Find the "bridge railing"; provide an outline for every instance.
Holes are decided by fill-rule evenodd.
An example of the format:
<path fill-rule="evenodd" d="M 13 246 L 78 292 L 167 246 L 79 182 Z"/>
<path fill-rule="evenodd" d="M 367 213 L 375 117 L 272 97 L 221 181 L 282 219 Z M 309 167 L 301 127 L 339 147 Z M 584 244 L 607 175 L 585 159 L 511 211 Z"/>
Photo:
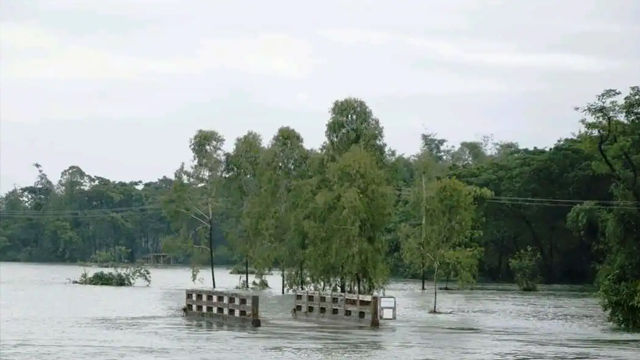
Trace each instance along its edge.
<path fill-rule="evenodd" d="M 291 314 L 296 318 L 311 318 L 331 320 L 343 320 L 350 321 L 377 328 L 380 324 L 380 320 L 396 320 L 396 305 L 394 297 L 383 297 L 375 295 L 367 295 L 336 293 L 327 293 L 311 291 L 297 291 L 295 294 L 295 304 Z"/>
<path fill-rule="evenodd" d="M 208 318 L 231 322 L 248 323 L 255 327 L 261 326 L 261 321 L 259 315 L 259 296 L 246 293 L 215 290 L 193 289 L 188 289 L 186 292 L 186 304 L 183 310 L 185 316 Z"/>

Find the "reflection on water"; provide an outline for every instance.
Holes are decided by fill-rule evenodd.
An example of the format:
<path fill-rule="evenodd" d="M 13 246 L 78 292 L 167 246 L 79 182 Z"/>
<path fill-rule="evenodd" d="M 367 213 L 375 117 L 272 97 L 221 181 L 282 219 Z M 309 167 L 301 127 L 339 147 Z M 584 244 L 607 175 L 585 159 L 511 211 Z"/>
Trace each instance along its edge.
<path fill-rule="evenodd" d="M 62 266 L 1 263 L 0 268 L 0 354 L 3 359 L 29 360 L 36 359 L 184 359 L 270 359 L 460 359 L 636 359 L 640 348 L 640 336 L 610 329 L 595 299 L 579 288 L 549 287 L 535 294 L 514 293 L 512 286 L 492 285 L 481 290 L 439 292 L 439 304 L 452 314 L 429 315 L 432 293 L 418 291 L 418 284 L 406 281 L 392 283 L 387 290 L 387 294 L 397 296 L 398 320 L 376 330 L 343 324 L 295 321 L 289 316 L 294 297 L 290 295 L 281 296 L 279 287 L 261 293 L 261 312 L 263 327 L 259 329 L 183 318 L 180 311 L 184 301 L 184 288 L 192 287 L 188 269 L 152 269 L 153 282 L 150 287 L 115 288 L 69 285 L 65 279 L 77 277 L 83 269 L 75 266 Z M 218 284 L 223 288 L 234 288 L 237 278 L 220 269 L 217 273 Z M 270 284 L 280 285 L 278 275 L 269 278 Z"/>

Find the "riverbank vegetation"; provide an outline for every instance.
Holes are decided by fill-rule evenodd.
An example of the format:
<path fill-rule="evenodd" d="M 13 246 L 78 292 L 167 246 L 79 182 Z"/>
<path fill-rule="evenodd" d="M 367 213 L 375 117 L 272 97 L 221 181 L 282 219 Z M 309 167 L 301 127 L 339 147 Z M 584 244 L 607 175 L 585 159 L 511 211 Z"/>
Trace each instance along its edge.
<path fill-rule="evenodd" d="M 0 202 L 0 259 L 12 261 L 87 261 L 109 253 L 131 263 L 150 253 L 169 252 L 177 262 L 201 265 L 230 264 L 245 268 L 245 284 L 250 284 L 247 268 L 257 272 L 272 268 L 282 270 L 284 289 L 313 288 L 370 293 L 381 289 L 391 274 L 420 278 L 424 288 L 426 279 L 456 279 L 463 286 L 472 284 L 479 275 L 487 280 L 517 282 L 523 290 L 534 290 L 538 283 L 596 283 L 603 306 L 614 323 L 626 328 L 640 328 L 640 92 L 635 86 L 627 94 L 609 89 L 575 113 L 581 129 L 574 136 L 560 140 L 550 148 L 522 148 L 516 143 L 485 138 L 453 145 L 431 133 L 421 134 L 421 147 L 416 154 L 399 154 L 385 144 L 382 126 L 364 101 L 349 98 L 333 103 L 326 129 L 326 140 L 319 149 L 309 149 L 294 129 L 282 126 L 268 142 L 252 131 L 239 138 L 225 151 L 225 137 L 214 130 L 198 130 L 189 143 L 193 158 L 172 175 L 152 182 L 116 181 L 85 173 L 80 167 L 70 166 L 54 183 L 38 163 L 35 184 L 4 193 Z"/>

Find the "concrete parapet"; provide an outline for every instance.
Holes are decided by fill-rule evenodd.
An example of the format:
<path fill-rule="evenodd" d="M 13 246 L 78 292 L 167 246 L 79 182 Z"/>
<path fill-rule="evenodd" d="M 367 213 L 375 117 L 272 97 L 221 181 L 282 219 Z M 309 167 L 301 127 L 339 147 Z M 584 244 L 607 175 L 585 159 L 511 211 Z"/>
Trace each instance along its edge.
<path fill-rule="evenodd" d="M 332 320 L 342 320 L 349 321 L 372 327 L 380 327 L 380 320 L 395 320 L 395 298 L 367 295 L 336 293 L 326 293 L 310 291 L 297 291 L 295 294 L 295 303 L 291 313 L 294 318 L 310 318 Z M 381 298 L 386 299 L 384 302 L 385 308 L 381 308 Z M 393 307 L 390 308 L 391 302 L 387 299 L 393 299 Z M 383 319 L 382 314 L 383 310 L 386 315 Z"/>
<path fill-rule="evenodd" d="M 215 290 L 193 289 L 188 289 L 186 292 L 186 305 L 183 309 L 184 315 L 190 317 L 198 317 L 237 323 L 248 323 L 255 327 L 261 327 L 261 321 L 259 315 L 259 296 L 237 292 L 232 292 Z"/>

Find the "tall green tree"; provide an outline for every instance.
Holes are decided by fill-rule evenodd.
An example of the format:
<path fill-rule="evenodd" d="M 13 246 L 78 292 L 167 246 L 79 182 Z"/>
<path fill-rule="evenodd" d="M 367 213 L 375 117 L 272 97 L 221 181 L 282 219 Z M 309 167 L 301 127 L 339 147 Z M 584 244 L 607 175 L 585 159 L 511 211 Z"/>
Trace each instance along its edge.
<path fill-rule="evenodd" d="M 197 259 L 197 254 L 203 251 L 207 251 L 209 256 L 213 288 L 216 287 L 214 264 L 214 227 L 216 223 L 216 218 L 224 205 L 220 191 L 223 185 L 223 179 L 225 163 L 225 154 L 223 150 L 224 138 L 218 132 L 211 130 L 198 130 L 190 142 L 190 148 L 193 156 L 191 165 L 187 168 L 183 163 L 177 171 L 170 191 L 166 196 L 164 203 L 164 208 L 167 215 L 172 221 L 178 232 L 176 236 L 167 237 L 165 247 L 174 253 L 179 252 L 190 252 L 193 258 Z M 207 246 L 194 239 L 201 237 L 205 233 L 208 240 Z M 193 279 L 196 279 L 198 271 L 197 263 L 193 263 Z"/>
<path fill-rule="evenodd" d="M 325 134 L 326 138 L 326 142 L 324 146 L 324 151 L 327 156 L 329 161 L 335 161 L 341 156 L 349 152 L 354 144 L 358 144 L 368 153 L 372 156 L 378 165 L 382 165 L 386 158 L 386 144 L 384 141 L 384 131 L 379 119 L 375 117 L 372 111 L 363 100 L 355 98 L 346 98 L 346 99 L 335 101 L 330 111 L 330 118 L 327 124 Z"/>
<path fill-rule="evenodd" d="M 303 203 L 296 203 L 297 197 L 304 196 L 296 188 L 297 183 L 309 177 L 308 164 L 309 152 L 305 149 L 302 136 L 292 128 L 286 127 L 281 127 L 271 141 L 264 154 L 263 163 L 264 169 L 262 183 L 264 187 L 263 192 L 265 204 L 271 204 L 265 206 L 266 213 L 265 217 L 266 221 L 263 228 L 264 240 L 268 246 L 275 264 L 280 267 L 282 279 L 282 293 L 287 289 L 285 278 L 287 270 L 295 270 L 290 273 L 297 280 L 292 283 L 292 288 L 296 285 L 303 289 L 305 285 L 304 265 L 304 252 L 307 240 L 303 232 L 294 232 L 294 220 L 296 211 L 300 211 L 299 207 Z"/>
<path fill-rule="evenodd" d="M 269 261 L 265 259 L 269 255 L 259 240 L 263 237 L 259 233 L 266 210 L 270 204 L 263 202 L 267 198 L 261 194 L 265 190 L 261 186 L 261 181 L 264 176 L 263 172 L 264 168 L 262 164 L 264 153 L 261 136 L 254 132 L 249 132 L 236 140 L 233 151 L 226 156 L 226 170 L 228 185 L 228 213 L 232 215 L 232 220 L 227 222 L 226 232 L 234 248 L 236 254 L 242 257 L 245 268 L 245 285 L 249 287 L 249 265 L 251 261 L 256 268 L 264 269 Z"/>
<path fill-rule="evenodd" d="M 321 253 L 331 254 L 331 265 L 339 277 L 346 280 L 358 293 L 370 293 L 380 288 L 386 283 L 388 276 L 388 267 L 385 259 L 387 243 L 383 231 L 393 214 L 393 190 L 386 183 L 383 170 L 378 167 L 375 159 L 363 147 L 355 146 L 336 162 L 331 164 L 327 170 L 330 187 L 319 195 L 320 204 L 326 216 L 326 224 L 331 228 L 326 230 L 333 240 L 314 243 L 313 254 L 318 257 Z"/>
<path fill-rule="evenodd" d="M 584 229 L 595 224 L 599 229 L 599 245 L 604 248 L 605 258 L 598 271 L 598 280 L 599 292 L 603 307 L 612 322 L 624 328 L 631 329 L 640 329 L 640 159 L 640 87 L 631 87 L 628 94 L 620 101 L 621 92 L 616 90 L 605 90 L 596 100 L 579 109 L 586 117 L 582 121 L 584 128 L 580 135 L 586 148 L 598 154 L 600 158 L 592 163 L 594 171 L 606 174 L 611 177 L 613 185 L 611 191 L 614 201 L 594 212 L 590 211 L 595 207 L 593 202 L 574 207 L 568 219 L 575 229 Z"/>
<path fill-rule="evenodd" d="M 426 178 L 422 177 L 418 190 L 414 192 L 412 202 L 417 204 L 415 216 L 420 220 L 414 222 L 414 226 L 406 225 L 404 229 L 403 253 L 407 262 L 422 270 L 429 266 L 433 269 L 434 297 L 433 313 L 437 313 L 437 283 L 441 268 L 446 263 L 455 264 L 462 279 L 464 274 L 473 274 L 477 268 L 478 248 L 470 241 L 476 236 L 475 223 L 477 219 L 476 209 L 478 197 L 487 197 L 491 194 L 486 190 L 466 185 L 458 180 L 454 179 L 437 180 L 427 187 Z"/>

